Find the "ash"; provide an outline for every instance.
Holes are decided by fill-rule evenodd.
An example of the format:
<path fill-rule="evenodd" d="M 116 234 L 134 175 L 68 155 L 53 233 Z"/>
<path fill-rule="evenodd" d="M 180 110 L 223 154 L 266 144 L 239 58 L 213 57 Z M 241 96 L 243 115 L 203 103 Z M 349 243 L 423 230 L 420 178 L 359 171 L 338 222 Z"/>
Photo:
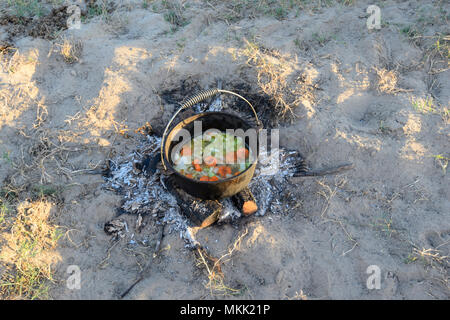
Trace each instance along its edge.
<path fill-rule="evenodd" d="M 185 240 L 186 246 L 192 248 L 200 245 L 195 238 L 198 228 L 191 226 L 189 221 L 184 216 L 175 197 L 166 187 L 164 182 L 167 177 L 162 173 L 158 165 L 160 158 L 160 148 L 161 138 L 151 134 L 131 154 L 111 160 L 110 175 L 106 178 L 105 188 L 114 190 L 123 197 L 121 208 L 124 212 L 141 216 L 150 215 L 160 224 L 167 224 L 166 233 L 178 232 L 181 238 Z M 262 216 L 269 213 L 274 214 L 283 214 L 292 206 L 297 203 L 297 199 L 289 192 L 287 187 L 290 183 L 288 178 L 293 176 L 298 172 L 305 169 L 303 157 L 296 151 L 280 148 L 271 151 L 261 150 L 254 176 L 249 186 L 256 199 L 259 208 L 255 215 Z M 241 214 L 234 206 L 230 199 L 221 200 L 223 210 L 218 220 L 218 224 L 230 223 L 240 218 Z M 222 101 L 218 97 L 208 105 L 200 103 L 193 108 L 198 112 L 222 110 Z M 201 200 L 197 200 L 195 205 L 202 206 Z M 279 161 L 275 161 L 278 156 Z"/>

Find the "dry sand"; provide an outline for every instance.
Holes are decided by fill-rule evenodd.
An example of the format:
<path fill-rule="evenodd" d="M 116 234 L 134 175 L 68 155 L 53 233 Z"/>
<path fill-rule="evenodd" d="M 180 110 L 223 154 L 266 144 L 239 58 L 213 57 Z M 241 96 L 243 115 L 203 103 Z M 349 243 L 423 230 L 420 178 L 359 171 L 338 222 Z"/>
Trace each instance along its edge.
<path fill-rule="evenodd" d="M 107 159 L 131 153 L 143 138 L 133 131 L 148 122 L 156 127 L 165 124 L 176 106 L 164 100 L 163 92 L 186 92 L 215 87 L 219 79 L 230 91 L 248 85 L 252 94 L 281 93 L 297 117 L 293 121 L 280 121 L 281 145 L 298 150 L 306 155 L 311 168 L 347 161 L 353 162 L 356 168 L 341 175 L 312 178 L 291 178 L 289 192 L 301 200 L 284 214 L 245 218 L 231 225 L 213 226 L 199 232 L 198 237 L 215 257 L 220 257 L 242 235 L 240 247 L 222 266 L 224 285 L 237 291 L 212 291 L 205 287 L 208 278 L 195 253 L 187 249 L 177 233 L 167 234 L 163 240 L 161 254 L 151 262 L 149 274 L 125 297 L 131 299 L 198 299 L 223 298 L 288 299 L 448 299 L 450 295 L 449 271 L 450 239 L 450 200 L 449 175 L 446 171 L 450 147 L 448 107 L 450 103 L 448 2 L 442 1 L 384 1 L 381 7 L 382 29 L 368 31 L 366 8 L 373 2 L 356 0 L 350 4 L 308 5 L 304 9 L 262 10 L 267 1 L 255 1 L 254 6 L 234 6 L 217 1 L 184 1 L 180 26 L 170 23 L 170 13 L 179 14 L 156 1 L 144 8 L 141 1 L 125 1 L 110 12 L 88 19 L 79 30 L 67 30 L 50 40 L 18 34 L 10 37 L 10 25 L 1 25 L 2 40 L 10 42 L 18 49 L 2 56 L 3 69 L 0 76 L 0 178 L 2 186 L 21 186 L 18 202 L 24 201 L 35 185 L 56 186 L 60 192 L 53 196 L 53 219 L 65 232 L 54 251 L 54 281 L 50 287 L 49 297 L 55 299 L 114 299 L 130 285 L 153 253 L 156 226 L 150 219 L 140 236 L 147 237 L 152 246 L 130 243 L 137 216 L 121 215 L 128 223 L 128 235 L 115 244 L 103 230 L 104 223 L 115 217 L 122 197 L 102 188 L 103 177 L 86 173 L 86 169 L 99 168 Z M 71 290 L 66 287 L 68 265 L 78 265 L 81 271 L 81 290 Z M 381 271 L 381 289 L 369 290 L 366 285 L 369 265 L 377 265 Z M 64 38 L 81 45 L 72 62 L 60 53 Z M 261 62 L 268 63 L 276 75 L 265 73 Z M 2 231 L 3 247 L 8 229 Z M 7 271 L 3 259 L 0 273 Z"/>

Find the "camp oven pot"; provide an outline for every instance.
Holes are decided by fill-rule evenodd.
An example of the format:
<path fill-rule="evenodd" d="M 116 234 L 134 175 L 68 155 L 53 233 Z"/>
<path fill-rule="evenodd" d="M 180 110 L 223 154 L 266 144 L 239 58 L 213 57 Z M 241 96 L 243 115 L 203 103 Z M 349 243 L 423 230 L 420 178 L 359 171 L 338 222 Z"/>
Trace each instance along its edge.
<path fill-rule="evenodd" d="M 161 146 L 161 158 L 163 166 L 172 176 L 178 186 L 191 195 L 198 198 L 213 200 L 229 197 L 239 192 L 249 184 L 254 174 L 258 155 L 257 150 L 250 150 L 253 155 L 255 155 L 253 163 L 245 170 L 235 176 L 215 181 L 200 181 L 186 177 L 174 169 L 172 160 L 170 158 L 171 150 L 180 142 L 174 139 L 182 129 L 187 130 L 194 138 L 194 121 L 202 121 L 202 133 L 209 129 L 216 129 L 224 132 L 228 129 L 242 129 L 245 131 L 251 128 L 257 129 L 257 137 L 259 138 L 259 132 L 262 126 L 252 105 L 243 97 L 231 91 L 219 89 L 210 89 L 202 92 L 188 99 L 177 111 L 172 117 L 165 129 L 162 137 Z M 247 121 L 236 115 L 224 112 L 205 112 L 191 116 L 183 120 L 170 129 L 171 124 L 175 118 L 181 111 L 219 93 L 226 93 L 234 95 L 245 101 L 250 107 L 253 112 L 256 122 L 256 127 L 251 126 Z M 259 148 L 259 141 L 258 141 L 255 147 Z"/>

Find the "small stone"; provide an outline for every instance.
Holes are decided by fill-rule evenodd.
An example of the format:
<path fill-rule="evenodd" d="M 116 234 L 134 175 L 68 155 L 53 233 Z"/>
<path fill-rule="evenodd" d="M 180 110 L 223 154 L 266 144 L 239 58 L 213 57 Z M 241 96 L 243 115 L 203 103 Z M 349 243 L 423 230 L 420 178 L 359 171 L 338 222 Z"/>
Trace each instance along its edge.
<path fill-rule="evenodd" d="M 284 272 L 282 269 L 281 272 L 280 270 L 276 276 L 275 281 L 279 286 L 283 281 L 284 279 Z"/>

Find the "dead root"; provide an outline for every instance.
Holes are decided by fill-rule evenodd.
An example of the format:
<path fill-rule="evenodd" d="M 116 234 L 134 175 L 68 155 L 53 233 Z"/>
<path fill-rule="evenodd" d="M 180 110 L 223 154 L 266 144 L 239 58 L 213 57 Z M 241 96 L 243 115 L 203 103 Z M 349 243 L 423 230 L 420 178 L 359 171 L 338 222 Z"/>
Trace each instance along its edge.
<path fill-rule="evenodd" d="M 222 270 L 222 265 L 231 259 L 234 253 L 240 250 L 242 239 L 249 233 L 247 228 L 241 235 L 239 235 L 235 242 L 229 247 L 227 252 L 219 258 L 215 258 L 207 252 L 205 248 L 197 248 L 196 255 L 196 265 L 199 267 L 203 267 L 207 272 L 208 280 L 205 284 L 205 286 L 210 292 L 211 296 L 218 295 L 228 296 L 229 295 L 237 295 L 241 294 L 242 290 L 229 287 L 225 283 L 225 276 Z"/>

